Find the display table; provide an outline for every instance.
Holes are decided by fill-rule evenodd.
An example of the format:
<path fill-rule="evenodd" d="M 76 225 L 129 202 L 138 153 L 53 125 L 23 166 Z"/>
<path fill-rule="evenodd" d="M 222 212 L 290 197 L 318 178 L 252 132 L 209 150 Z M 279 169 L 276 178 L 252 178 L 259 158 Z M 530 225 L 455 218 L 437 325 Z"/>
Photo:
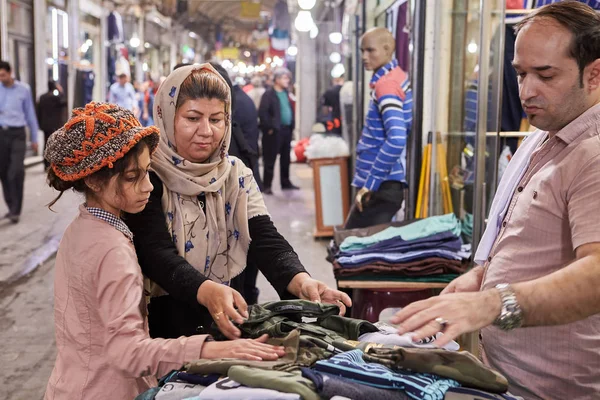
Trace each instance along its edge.
<path fill-rule="evenodd" d="M 334 227 L 344 224 L 349 211 L 349 206 L 348 157 L 338 157 L 334 158 L 313 159 L 310 161 L 313 171 L 313 178 L 315 198 L 316 216 L 316 228 L 314 233 L 314 237 L 332 237 L 334 233 Z"/>

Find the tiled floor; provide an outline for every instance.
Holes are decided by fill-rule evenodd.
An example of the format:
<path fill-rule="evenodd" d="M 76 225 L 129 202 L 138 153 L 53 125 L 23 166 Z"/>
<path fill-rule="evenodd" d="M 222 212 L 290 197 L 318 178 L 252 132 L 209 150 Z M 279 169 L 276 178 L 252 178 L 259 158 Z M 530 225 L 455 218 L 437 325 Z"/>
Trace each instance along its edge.
<path fill-rule="evenodd" d="M 335 284 L 331 264 L 326 261 L 326 245 L 328 241 L 323 239 L 319 240 L 312 238 L 315 227 L 315 205 L 312 174 L 312 170 L 307 164 L 293 164 L 291 171 L 291 181 L 302 189 L 298 191 L 280 191 L 278 176 L 276 176 L 273 185 L 274 194 L 270 196 L 265 196 L 265 202 L 273 220 L 280 233 L 286 238 L 298 254 L 301 261 L 311 276 L 324 282 L 334 288 Z M 275 291 L 261 274 L 258 280 L 257 285 L 260 290 L 259 302 L 275 300 L 278 298 Z"/>

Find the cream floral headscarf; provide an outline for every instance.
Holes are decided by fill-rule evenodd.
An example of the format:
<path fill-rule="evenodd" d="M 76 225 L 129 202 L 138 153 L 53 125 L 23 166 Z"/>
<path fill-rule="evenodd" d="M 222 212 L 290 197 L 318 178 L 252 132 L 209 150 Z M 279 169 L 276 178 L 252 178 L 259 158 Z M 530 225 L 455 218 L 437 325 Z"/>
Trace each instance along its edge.
<path fill-rule="evenodd" d="M 159 88 L 154 105 L 154 120 L 160 131 L 160 143 L 152 161 L 152 168 L 164 183 L 162 205 L 170 233 L 180 255 L 205 276 L 215 282 L 227 284 L 245 269 L 250 241 L 248 220 L 258 215 L 268 215 L 262 196 L 251 171 L 238 158 L 227 155 L 231 138 L 231 92 L 228 87 L 229 94 L 225 112 L 227 127 L 221 144 L 205 163 L 194 163 L 184 159 L 176 152 L 174 131 L 176 106 L 180 88 L 185 79 L 195 70 L 202 70 L 216 75 L 227 88 L 227 83 L 210 64 L 198 64 L 180 68 L 172 72 Z M 204 193 L 206 203 L 203 211 L 198 197 Z"/>

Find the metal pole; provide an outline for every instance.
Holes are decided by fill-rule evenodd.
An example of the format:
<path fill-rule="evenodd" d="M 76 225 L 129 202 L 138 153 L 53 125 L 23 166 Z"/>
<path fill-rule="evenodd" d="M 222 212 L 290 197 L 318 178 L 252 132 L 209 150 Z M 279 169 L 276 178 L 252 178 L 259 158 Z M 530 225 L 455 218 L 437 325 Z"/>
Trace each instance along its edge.
<path fill-rule="evenodd" d="M 480 3 L 481 14 L 479 56 L 478 93 L 477 124 L 477 133 L 475 137 L 475 185 L 474 214 L 473 241 L 473 249 L 477 249 L 481 237 L 485 226 L 484 218 L 486 206 L 484 203 L 485 179 L 485 163 L 487 122 L 489 83 L 490 35 L 491 13 L 489 0 L 481 0 Z"/>
<path fill-rule="evenodd" d="M 8 7 L 7 0 L 0 0 L 0 59 L 4 60 L 8 60 L 8 28 L 7 24 L 8 12 Z"/>
<path fill-rule="evenodd" d="M 430 178 L 430 190 L 429 205 L 430 215 L 435 215 L 437 212 L 436 202 L 437 204 L 437 182 L 440 180 L 436 178 L 437 170 L 436 171 L 437 162 L 437 123 L 438 93 L 440 74 L 439 63 L 435 60 L 439 60 L 441 51 L 440 46 L 441 13 L 444 11 L 438 7 L 434 13 L 434 21 L 433 66 L 432 70 L 433 78 L 433 90 L 430 99 L 431 114 L 432 118 L 431 140 L 432 146 L 430 163 L 431 167 Z"/>
<path fill-rule="evenodd" d="M 408 159 L 410 163 L 408 169 L 408 195 L 405 205 L 407 219 L 411 219 L 415 214 L 416 204 L 420 175 L 420 169 L 422 158 L 423 99 L 424 50 L 425 46 L 425 36 L 426 8 L 424 2 L 417 0 L 414 12 L 412 16 L 414 29 L 412 39 L 413 46 L 412 59 L 411 84 L 413 92 L 413 121 L 412 130 L 408 137 Z"/>

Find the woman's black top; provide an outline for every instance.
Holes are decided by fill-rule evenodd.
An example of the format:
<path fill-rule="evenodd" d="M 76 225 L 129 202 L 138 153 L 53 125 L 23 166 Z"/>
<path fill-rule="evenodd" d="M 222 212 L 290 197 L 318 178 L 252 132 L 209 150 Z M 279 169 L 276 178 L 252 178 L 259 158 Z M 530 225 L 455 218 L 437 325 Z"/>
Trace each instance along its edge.
<path fill-rule="evenodd" d="M 200 333 L 210 333 L 212 318 L 206 308 L 197 303 L 197 292 L 201 284 L 208 279 L 179 255 L 167 228 L 165 216 L 161 203 L 163 192 L 163 183 L 155 173 L 150 172 L 150 180 L 154 187 L 146 208 L 138 214 L 126 214 L 125 221 L 134 235 L 134 242 L 140 266 L 144 275 L 162 287 L 169 295 L 152 298 L 149 307 L 149 320 L 151 337 L 175 338 L 182 335 L 187 336 Z M 286 288 L 297 273 L 306 272 L 290 244 L 278 232 L 268 215 L 253 217 L 248 221 L 251 240 L 248 256 L 248 264 L 256 265 L 282 298 L 291 297 Z M 230 285 L 239 292 L 243 283 L 235 277 Z"/>

